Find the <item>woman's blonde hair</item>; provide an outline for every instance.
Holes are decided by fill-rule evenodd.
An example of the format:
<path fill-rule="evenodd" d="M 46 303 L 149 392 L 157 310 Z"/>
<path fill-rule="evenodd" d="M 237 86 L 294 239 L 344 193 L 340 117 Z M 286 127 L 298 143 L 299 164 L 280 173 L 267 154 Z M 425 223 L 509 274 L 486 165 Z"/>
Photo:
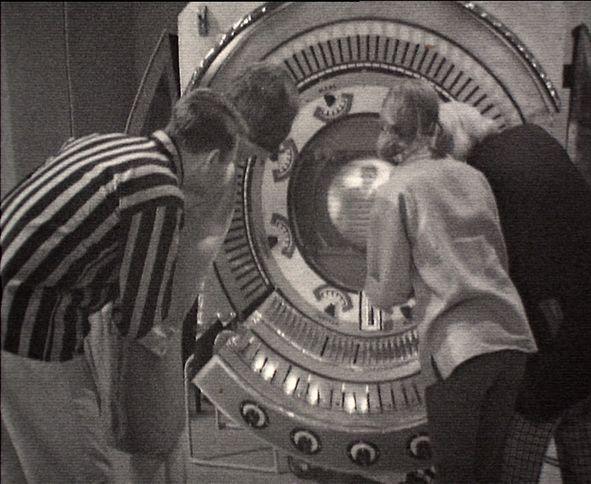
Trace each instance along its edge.
<path fill-rule="evenodd" d="M 484 116 L 475 108 L 468 104 L 456 101 L 451 101 L 446 103 L 442 103 L 439 110 L 439 122 L 445 134 L 441 137 L 449 139 L 447 150 L 455 159 L 465 160 L 474 146 L 489 135 L 499 131 L 494 121 Z"/>
<path fill-rule="evenodd" d="M 408 144 L 422 140 L 428 141 L 432 154 L 436 157 L 444 157 L 448 152 L 449 140 L 441 138 L 442 134 L 439 124 L 439 108 L 441 101 L 436 91 L 426 80 L 414 78 L 400 78 L 393 84 L 383 102 L 382 111 L 389 112 L 394 122 L 394 129 L 398 137 Z"/>

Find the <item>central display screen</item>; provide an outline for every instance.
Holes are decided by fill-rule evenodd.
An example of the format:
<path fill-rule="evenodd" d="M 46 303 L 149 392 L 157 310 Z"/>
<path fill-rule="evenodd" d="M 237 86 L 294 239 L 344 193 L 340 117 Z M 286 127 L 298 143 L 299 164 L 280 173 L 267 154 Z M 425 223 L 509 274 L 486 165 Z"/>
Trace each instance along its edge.
<path fill-rule="evenodd" d="M 319 131 L 303 148 L 298 157 L 297 168 L 292 176 L 288 200 L 291 221 L 296 243 L 304 258 L 322 277 L 336 286 L 351 291 L 362 291 L 365 275 L 365 252 L 371 212 L 376 189 L 388 180 L 391 172 L 391 165 L 377 158 L 375 149 L 379 127 L 379 117 L 374 113 L 362 113 L 334 121 Z"/>

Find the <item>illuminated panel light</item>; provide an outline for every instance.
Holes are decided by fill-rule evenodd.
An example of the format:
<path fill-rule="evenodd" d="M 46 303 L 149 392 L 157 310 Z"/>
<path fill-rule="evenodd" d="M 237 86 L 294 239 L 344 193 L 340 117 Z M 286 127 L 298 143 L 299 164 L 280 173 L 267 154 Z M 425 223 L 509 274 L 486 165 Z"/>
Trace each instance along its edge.
<path fill-rule="evenodd" d="M 317 384 L 312 384 L 314 385 L 311 385 L 308 392 L 307 399 L 309 404 L 314 406 L 318 404 L 319 398 L 319 390 Z"/>
<path fill-rule="evenodd" d="M 270 381 L 274 376 L 276 371 L 276 367 L 274 363 L 268 363 L 262 372 L 262 376 L 266 381 Z"/>
<path fill-rule="evenodd" d="M 362 399 L 361 397 L 359 400 L 357 404 L 357 408 L 358 412 L 364 414 L 368 413 L 369 409 L 369 399 L 368 395 L 369 391 L 369 387 L 367 386 L 366 385 L 365 394 Z"/>
<path fill-rule="evenodd" d="M 292 395 L 298 383 L 299 379 L 295 374 L 290 374 L 286 379 L 284 384 L 283 387 L 284 392 L 288 395 Z"/>
<path fill-rule="evenodd" d="M 264 354 L 260 353 L 255 357 L 255 358 L 252 364 L 252 367 L 255 372 L 260 372 L 263 367 L 264 366 L 267 359 Z"/>
<path fill-rule="evenodd" d="M 369 408 L 366 397 L 359 402 L 359 403 L 357 407 L 358 412 L 362 414 L 364 414 L 368 413 L 369 409 Z"/>
<path fill-rule="evenodd" d="M 345 394 L 344 408 L 347 413 L 354 413 L 356 409 L 356 405 L 355 396 L 353 392 L 349 393 L 349 392 Z"/>

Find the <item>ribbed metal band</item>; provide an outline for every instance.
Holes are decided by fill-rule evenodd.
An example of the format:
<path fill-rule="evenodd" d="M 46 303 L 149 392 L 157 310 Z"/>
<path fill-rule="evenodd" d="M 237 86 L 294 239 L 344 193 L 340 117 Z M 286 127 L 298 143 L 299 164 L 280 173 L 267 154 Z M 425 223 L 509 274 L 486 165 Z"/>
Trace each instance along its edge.
<path fill-rule="evenodd" d="M 505 24 L 478 5 L 472 2 L 458 1 L 457 3 L 497 32 L 513 46 L 530 67 L 541 82 L 552 101 L 556 111 L 560 111 L 561 103 L 558 93 L 549 77 L 531 52 L 526 48 L 524 43 Z M 189 91 L 198 86 L 205 74 L 219 54 L 223 51 L 234 38 L 257 21 L 282 6 L 291 2 L 267 2 L 254 10 L 235 23 L 229 31 L 222 37 L 217 46 L 213 47 L 207 54 L 193 74 L 188 86 Z"/>

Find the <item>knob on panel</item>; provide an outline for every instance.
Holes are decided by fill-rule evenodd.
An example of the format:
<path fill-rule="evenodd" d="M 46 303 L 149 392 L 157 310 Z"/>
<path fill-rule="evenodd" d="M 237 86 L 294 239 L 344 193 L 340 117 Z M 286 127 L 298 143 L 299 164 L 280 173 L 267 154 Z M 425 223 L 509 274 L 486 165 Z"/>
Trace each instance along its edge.
<path fill-rule="evenodd" d="M 303 429 L 294 429 L 290 435 L 291 440 L 293 444 L 298 450 L 304 454 L 308 455 L 312 455 L 318 453 L 321 449 L 320 438 L 311 431 Z"/>
<path fill-rule="evenodd" d="M 362 441 L 357 441 L 350 444 L 347 451 L 350 459 L 356 464 L 363 467 L 368 467 L 375 463 L 379 457 L 379 451 L 376 445 L 370 442 Z"/>
<path fill-rule="evenodd" d="M 267 415 L 264 409 L 257 404 L 253 402 L 249 401 L 245 401 L 241 403 L 240 409 L 240 413 L 243 419 L 247 424 L 250 427 L 258 429 L 265 428 L 269 424 L 269 420 Z"/>
<path fill-rule="evenodd" d="M 408 451 L 411 456 L 418 459 L 423 460 L 427 460 L 431 459 L 432 455 L 432 451 L 429 436 L 423 433 L 412 437 L 408 445 Z"/>
<path fill-rule="evenodd" d="M 382 412 L 374 414 L 344 414 L 334 417 L 331 408 L 314 407 L 314 413 L 328 421 L 330 415 L 330 425 L 318 426 L 316 421 L 305 421 L 298 412 L 308 407 L 306 403 L 295 399 L 248 370 L 249 368 L 228 344 L 221 348 L 192 380 L 216 407 L 222 409 L 231 420 L 239 422 L 258 437 L 267 440 L 276 448 L 281 449 L 313 466 L 350 472 L 358 472 L 364 470 L 407 472 L 428 467 L 431 462 L 417 459 L 409 454 L 409 444 L 416 435 L 427 434 L 427 427 L 423 424 L 408 428 L 399 427 L 405 422 L 395 411 Z M 358 427 L 358 422 L 370 421 L 372 429 Z M 282 381 L 282 372 L 278 369 L 278 378 Z M 410 413 L 410 409 L 404 411 Z"/>

